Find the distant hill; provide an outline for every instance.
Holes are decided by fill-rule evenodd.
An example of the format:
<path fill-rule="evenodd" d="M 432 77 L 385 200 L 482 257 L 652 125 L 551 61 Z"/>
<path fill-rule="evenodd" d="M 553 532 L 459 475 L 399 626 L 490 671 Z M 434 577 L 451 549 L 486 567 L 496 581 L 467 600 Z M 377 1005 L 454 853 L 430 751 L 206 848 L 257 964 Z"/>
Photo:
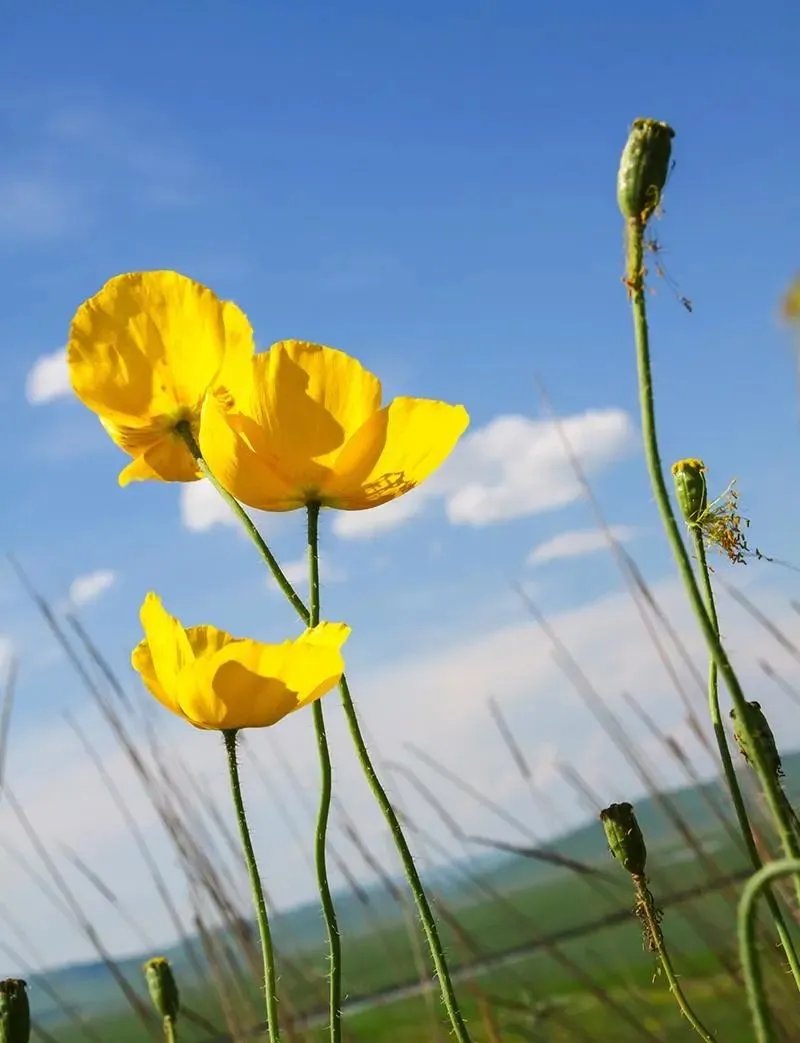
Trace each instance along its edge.
<path fill-rule="evenodd" d="M 732 815 L 725 786 L 717 780 L 700 785 L 683 787 L 658 796 L 636 799 L 636 812 L 655 862 L 667 866 L 671 848 L 683 855 L 687 849 L 680 832 L 685 827 L 709 849 L 726 836 L 718 814 Z M 506 894 L 535 885 L 547 885 L 571 875 L 571 871 L 543 860 L 475 846 L 475 857 L 429 875 L 430 887 L 454 909 L 475 899 L 463 881 L 464 872 L 477 875 L 495 891 Z M 122 1001 L 119 990 L 102 961 L 66 965 L 30 977 L 29 985 L 40 1023 L 56 1023 L 63 1015 L 47 993 L 47 984 L 89 1016 L 118 1007 Z M 365 886 L 361 899 L 350 890 L 335 895 L 340 926 L 344 936 L 368 935 L 376 929 L 376 917 L 383 926 L 396 928 L 403 920 L 402 911 L 381 885 Z M 324 933 L 318 903 L 309 901 L 276 915 L 273 926 L 277 945 L 297 951 L 322 952 Z M 551 841 L 541 851 L 609 870 L 612 866 L 597 820 L 588 820 L 586 824 Z M 195 977 L 190 956 L 182 945 L 158 953 L 169 957 L 181 982 L 188 985 Z M 146 953 L 119 961 L 119 968 L 137 991 L 141 991 L 141 966 L 152 953 Z M 800 777 L 800 751 L 783 757 L 788 784 Z M 527 841 L 498 829 L 496 837 L 525 848 Z M 740 776 L 747 792 L 752 793 L 752 781 L 748 770 Z M 202 952 L 198 939 L 189 940 L 202 961 Z"/>

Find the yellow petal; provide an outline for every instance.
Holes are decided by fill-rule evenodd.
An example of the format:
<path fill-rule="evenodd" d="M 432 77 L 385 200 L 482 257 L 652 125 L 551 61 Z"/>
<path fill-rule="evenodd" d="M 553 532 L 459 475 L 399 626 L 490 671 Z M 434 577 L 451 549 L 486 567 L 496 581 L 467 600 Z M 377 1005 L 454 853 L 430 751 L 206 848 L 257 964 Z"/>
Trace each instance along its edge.
<path fill-rule="evenodd" d="M 90 409 L 118 424 L 135 424 L 154 418 L 180 418 L 186 411 L 197 411 L 204 395 L 225 364 L 229 374 L 240 368 L 253 351 L 252 331 L 245 316 L 232 303 L 221 301 L 210 289 L 172 270 L 122 274 L 112 279 L 78 309 L 71 326 L 67 352 L 70 377 L 75 393 Z"/>
<path fill-rule="evenodd" d="M 122 469 L 118 476 L 118 484 L 123 487 L 135 481 L 154 480 L 177 482 L 186 482 L 198 480 L 203 477 L 194 459 L 181 439 L 172 433 L 163 437 L 159 442 L 139 456 L 135 456 L 132 462 Z"/>
<path fill-rule="evenodd" d="M 151 592 L 147 594 L 140 610 L 140 618 L 145 635 L 145 639 L 134 652 L 136 659 L 133 665 L 137 669 L 143 668 L 142 676 L 152 693 L 169 708 L 179 713 L 178 683 L 181 672 L 194 661 L 194 654 L 187 634 L 180 622 L 166 611 L 157 595 Z M 147 653 L 138 650 L 147 647 Z"/>
<path fill-rule="evenodd" d="M 245 639 L 233 641 L 214 654 L 200 657 L 181 676 L 178 698 L 183 714 L 196 726 L 209 729 L 234 729 L 272 725 L 291 712 L 319 698 L 337 683 L 345 666 L 340 650 L 349 633 L 349 628 L 342 624 L 326 624 L 306 633 L 296 640 L 277 645 L 267 645 Z"/>
<path fill-rule="evenodd" d="M 374 507 L 396 498 L 415 488 L 443 463 L 450 454 L 469 423 L 469 418 L 466 408 L 432 400 L 400 397 L 371 417 L 351 440 L 339 456 L 334 466 L 335 476 L 325 485 L 323 501 L 326 505 L 349 510 L 360 510 Z"/>
<path fill-rule="evenodd" d="M 279 462 L 269 446 L 265 432 L 247 415 L 233 412 L 233 405 L 222 395 L 209 395 L 202 408 L 200 428 L 200 447 L 207 464 L 220 483 L 240 501 L 252 507 L 269 511 L 287 511 L 303 506 L 305 500 L 297 486 L 281 475 Z"/>
<path fill-rule="evenodd" d="M 149 645 L 146 638 L 136 646 L 131 655 L 131 664 L 153 696 L 170 711 L 182 717 L 184 716 L 174 694 L 162 686 L 156 674 L 152 656 Z"/>

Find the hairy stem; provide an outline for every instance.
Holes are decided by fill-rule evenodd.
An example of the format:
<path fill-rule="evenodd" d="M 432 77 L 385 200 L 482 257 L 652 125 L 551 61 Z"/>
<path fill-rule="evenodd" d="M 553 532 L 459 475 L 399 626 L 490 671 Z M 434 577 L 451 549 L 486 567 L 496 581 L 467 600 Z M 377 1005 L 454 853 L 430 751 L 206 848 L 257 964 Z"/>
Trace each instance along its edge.
<path fill-rule="evenodd" d="M 663 474 L 658 446 L 645 293 L 644 264 L 644 222 L 639 218 L 630 218 L 626 224 L 628 245 L 626 283 L 630 292 L 637 360 L 641 420 L 646 461 L 653 492 L 668 540 L 691 606 L 712 658 L 731 696 L 741 727 L 753 752 L 753 761 L 767 803 L 774 820 L 785 855 L 793 857 L 800 857 L 800 845 L 785 811 L 780 787 L 769 767 L 751 728 L 747 701 L 740 683 L 705 606 L 696 578 L 673 511 Z M 796 885 L 800 895 L 800 878 L 796 878 Z"/>
<path fill-rule="evenodd" d="M 637 898 L 637 912 L 643 923 L 646 931 L 648 944 L 655 950 L 673 996 L 679 1008 L 694 1030 L 706 1043 L 715 1043 L 715 1039 L 703 1025 L 692 1009 L 678 981 L 666 946 L 653 899 L 643 876 L 634 876 L 633 880 Z"/>
<path fill-rule="evenodd" d="M 739 902 L 738 923 L 739 944 L 747 994 L 755 1031 L 757 1043 L 774 1043 L 775 1037 L 767 1003 L 761 966 L 757 954 L 756 927 L 756 901 L 761 891 L 775 879 L 800 872 L 800 859 L 784 859 L 763 867 L 747 881 Z"/>
<path fill-rule="evenodd" d="M 280 1033 L 278 1020 L 275 963 L 265 898 L 245 811 L 241 788 L 236 748 L 236 730 L 225 730 L 223 734 L 227 755 L 231 791 L 240 832 L 256 914 L 263 957 L 266 1019 L 270 1043 L 280 1043 Z"/>
<path fill-rule="evenodd" d="M 329 885 L 327 867 L 327 835 L 332 793 L 332 770 L 321 699 L 313 703 L 312 709 L 321 773 L 321 787 L 315 838 L 315 858 L 318 886 L 329 943 L 330 967 L 329 999 L 330 1033 L 331 1043 L 340 1043 L 342 1036 L 341 1012 L 342 976 L 341 942 L 335 908 Z M 310 609 L 308 622 L 311 627 L 319 623 L 320 611 L 318 521 L 320 509 L 319 504 L 311 503 L 307 507 L 307 517 Z"/>
<path fill-rule="evenodd" d="M 708 705 L 725 777 L 750 862 L 756 872 L 761 869 L 762 863 L 751 828 L 745 804 L 732 759 L 719 705 L 718 676 L 716 663 L 713 658 L 709 658 L 708 671 Z M 765 898 L 781 944 L 784 950 L 796 986 L 800 989 L 800 965 L 795 947 L 784 916 L 776 897 L 771 890 L 766 890 Z M 719 625 L 714 594 L 702 533 L 699 528 L 693 527 L 692 533 L 707 612 L 715 630 L 719 635 Z"/>

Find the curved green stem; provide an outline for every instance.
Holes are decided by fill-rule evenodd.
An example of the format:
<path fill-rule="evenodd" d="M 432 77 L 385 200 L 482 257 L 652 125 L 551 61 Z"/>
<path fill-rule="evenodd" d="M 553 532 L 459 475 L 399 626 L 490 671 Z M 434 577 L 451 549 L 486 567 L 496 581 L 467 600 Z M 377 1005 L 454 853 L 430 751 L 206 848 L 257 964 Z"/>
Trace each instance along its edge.
<path fill-rule="evenodd" d="M 743 731 L 753 752 L 753 760 L 765 798 L 776 825 L 785 855 L 795 857 L 800 856 L 800 844 L 795 836 L 782 804 L 780 787 L 771 771 L 750 726 L 747 701 L 739 681 L 706 608 L 673 511 L 663 474 L 658 446 L 646 307 L 644 273 L 644 223 L 638 217 L 627 221 L 628 248 L 626 282 L 630 292 L 636 348 L 641 420 L 645 455 L 653 493 L 669 543 L 692 609 L 717 668 L 728 689 Z M 796 883 L 800 893 L 800 877 Z"/>
<path fill-rule="evenodd" d="M 637 897 L 637 911 L 645 924 L 648 941 L 655 950 L 671 991 L 680 1010 L 697 1034 L 707 1043 L 716 1043 L 715 1039 L 703 1025 L 692 1009 L 679 983 L 672 964 L 654 906 L 653 898 L 643 877 L 634 875 L 633 879 Z"/>
<path fill-rule="evenodd" d="M 755 872 L 759 871 L 763 865 L 754 839 L 743 797 L 731 756 L 721 714 L 719 702 L 717 667 L 713 658 L 709 658 L 708 673 L 708 697 L 709 711 L 727 784 L 748 856 Z M 793 941 L 778 901 L 773 893 L 767 889 L 765 897 L 796 986 L 800 989 L 800 965 Z M 713 588 L 702 533 L 698 527 L 691 529 L 707 611 L 715 630 L 719 635 L 719 624 Z"/>
<path fill-rule="evenodd" d="M 332 787 L 332 769 L 321 700 L 316 700 L 312 709 L 321 773 L 321 788 L 315 839 L 315 860 L 318 884 L 329 944 L 330 962 L 329 1014 L 331 1043 L 340 1043 L 342 1036 L 341 1013 L 342 971 L 341 942 L 335 908 L 329 885 L 327 869 L 327 831 L 331 805 Z M 313 503 L 307 505 L 307 516 L 310 604 L 309 625 L 313 627 L 319 623 L 320 610 L 318 528 L 320 505 Z"/>
<path fill-rule="evenodd" d="M 263 958 L 266 1018 L 270 1043 L 280 1043 L 280 1034 L 278 1018 L 275 966 L 268 916 L 263 889 L 245 811 L 241 788 L 236 750 L 236 730 L 225 730 L 223 734 L 227 755 L 231 791 L 238 823 L 255 907 Z"/>
<path fill-rule="evenodd" d="M 250 517 L 241 505 L 214 476 L 203 457 L 199 446 L 187 422 L 183 421 L 176 426 L 176 431 L 183 440 L 198 465 L 199 469 L 230 508 L 240 522 L 284 594 L 306 624 L 309 618 L 308 610 L 281 569 L 279 564 Z"/>
<path fill-rule="evenodd" d="M 174 1019 L 168 1016 L 164 1018 L 163 1025 L 165 1043 L 177 1043 L 178 1040 L 176 1024 Z"/>
<path fill-rule="evenodd" d="M 439 981 L 443 1001 L 449 1017 L 455 1038 L 460 1043 L 472 1043 L 458 1004 L 435 919 L 400 823 L 389 798 L 377 775 L 365 743 L 347 681 L 343 675 L 340 684 L 340 691 L 349 729 L 355 745 L 360 763 L 375 798 L 385 818 L 401 860 L 409 886 L 414 898 Z"/>
<path fill-rule="evenodd" d="M 756 950 L 756 938 L 755 903 L 762 889 L 768 886 L 775 879 L 800 872 L 800 859 L 783 859 L 764 867 L 748 880 L 739 902 L 738 923 L 739 945 L 747 992 L 757 1043 L 774 1043 L 775 1038 L 766 998 L 762 973 Z"/>

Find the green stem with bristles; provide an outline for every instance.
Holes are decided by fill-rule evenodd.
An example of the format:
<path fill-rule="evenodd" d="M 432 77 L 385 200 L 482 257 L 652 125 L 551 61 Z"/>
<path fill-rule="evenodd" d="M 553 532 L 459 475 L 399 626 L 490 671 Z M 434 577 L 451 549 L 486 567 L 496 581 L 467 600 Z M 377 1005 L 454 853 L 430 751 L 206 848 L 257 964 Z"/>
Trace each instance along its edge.
<path fill-rule="evenodd" d="M 738 929 L 740 953 L 745 980 L 745 984 L 756 1036 L 757 1043 L 774 1043 L 775 1037 L 766 997 L 762 973 L 757 951 L 755 910 L 757 897 L 774 880 L 792 874 L 800 873 L 800 859 L 785 859 L 764 866 L 748 880 L 740 899 L 738 917 Z"/>
<path fill-rule="evenodd" d="M 706 608 L 672 508 L 663 473 L 658 445 L 645 292 L 644 263 L 644 222 L 637 217 L 626 221 L 627 239 L 627 269 L 625 282 L 630 293 L 636 349 L 641 419 L 645 455 L 653 493 L 670 546 L 691 606 L 712 658 L 730 694 L 741 727 L 753 752 L 753 760 L 767 804 L 773 817 L 785 855 L 795 858 L 800 856 L 800 845 L 783 806 L 781 789 L 770 769 L 750 726 L 747 701 L 740 683 Z M 795 882 L 800 895 L 800 877 Z"/>
<path fill-rule="evenodd" d="M 657 955 L 672 994 L 680 1010 L 697 1034 L 707 1043 L 716 1043 L 715 1039 L 700 1021 L 690 1005 L 677 979 L 665 942 L 652 897 L 643 876 L 634 875 L 633 880 L 637 898 L 637 911 L 641 918 L 645 927 L 648 942 Z"/>
<path fill-rule="evenodd" d="M 321 773 L 321 787 L 315 838 L 315 858 L 318 886 L 328 936 L 330 961 L 329 997 L 330 1037 L 331 1043 L 340 1043 L 342 1036 L 341 1014 L 342 972 L 341 942 L 335 908 L 328 880 L 327 863 L 327 835 L 332 793 L 332 769 L 321 699 L 313 703 L 312 709 Z M 307 504 L 307 519 L 309 578 L 309 626 L 317 626 L 320 620 L 319 556 L 318 527 L 320 508 L 318 503 Z"/>
<path fill-rule="evenodd" d="M 236 748 L 236 730 L 224 730 L 223 734 L 227 755 L 231 791 L 241 838 L 255 908 L 263 959 L 266 1019 L 270 1043 L 280 1043 L 280 1035 L 277 1005 L 277 989 L 273 948 L 265 897 L 245 811 L 240 781 Z"/>
<path fill-rule="evenodd" d="M 755 842 L 746 807 L 732 759 L 720 709 L 717 666 L 713 658 L 709 658 L 708 671 L 708 705 L 725 777 L 748 856 L 755 872 L 761 869 L 763 864 Z M 795 947 L 780 905 L 772 891 L 767 890 L 765 894 L 766 901 L 795 983 L 800 991 L 800 965 Z M 707 612 L 718 635 L 719 624 L 713 587 L 701 530 L 695 525 L 691 530 Z"/>

